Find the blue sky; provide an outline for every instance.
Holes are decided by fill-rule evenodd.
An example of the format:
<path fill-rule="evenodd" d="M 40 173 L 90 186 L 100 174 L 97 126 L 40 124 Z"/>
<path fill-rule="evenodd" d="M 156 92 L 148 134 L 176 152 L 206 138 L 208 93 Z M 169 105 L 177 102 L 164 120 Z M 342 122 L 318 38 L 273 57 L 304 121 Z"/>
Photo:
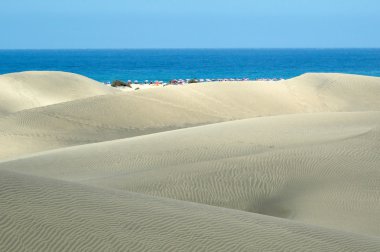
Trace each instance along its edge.
<path fill-rule="evenodd" d="M 374 0 L 246 0 L 145 0 L 0 0 L 0 49 L 103 48 L 301 48 L 336 48 L 359 47 L 380 47 L 380 0 Z"/>

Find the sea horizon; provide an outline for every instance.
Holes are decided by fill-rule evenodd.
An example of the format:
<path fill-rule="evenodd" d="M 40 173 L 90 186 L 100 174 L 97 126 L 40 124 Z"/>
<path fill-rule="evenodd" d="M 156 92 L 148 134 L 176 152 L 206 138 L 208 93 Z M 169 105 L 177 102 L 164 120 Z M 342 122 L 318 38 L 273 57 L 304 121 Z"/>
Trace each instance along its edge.
<path fill-rule="evenodd" d="M 67 51 L 90 50 L 380 50 L 380 47 L 266 47 L 257 47 L 259 48 L 251 47 L 242 48 L 240 47 L 223 47 L 219 48 L 215 47 L 198 47 L 200 48 L 194 47 L 181 47 L 175 48 L 177 47 L 159 48 L 161 47 L 153 48 L 155 47 L 149 48 L 145 48 L 140 48 L 0 48 L 0 51 L 54 51 L 58 50 L 63 51 L 67 50 Z"/>
<path fill-rule="evenodd" d="M 79 49 L 0 49 L 0 74 L 27 71 L 62 71 L 80 74 L 101 82 L 109 82 L 115 80 L 137 80 L 141 81 L 148 80 L 152 81 L 157 80 L 168 81 L 174 79 L 211 79 L 240 78 L 259 79 L 263 78 L 274 79 L 289 79 L 310 72 L 328 72 L 380 76 L 380 48 L 159 48 L 121 48 L 107 49 L 95 48 Z"/>

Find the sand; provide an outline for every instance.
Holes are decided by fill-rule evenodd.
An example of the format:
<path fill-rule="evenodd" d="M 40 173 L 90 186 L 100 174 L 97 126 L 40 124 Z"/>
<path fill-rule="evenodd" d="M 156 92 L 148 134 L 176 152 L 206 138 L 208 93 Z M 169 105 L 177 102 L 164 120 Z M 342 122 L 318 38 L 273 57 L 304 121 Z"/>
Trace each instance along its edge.
<path fill-rule="evenodd" d="M 134 92 L 111 93 L 17 111 L 0 118 L 0 140 L 7 148 L 0 148 L 0 250 L 9 251 L 35 250 L 40 251 L 76 251 L 86 249 L 92 251 L 380 251 L 380 127 L 380 78 L 338 74 L 306 74 L 293 79 L 277 82 L 213 83 L 142 90 Z"/>
<path fill-rule="evenodd" d="M 379 78 L 350 75 L 328 74 L 307 74 L 300 77 L 286 81 L 274 82 L 248 82 L 195 84 L 186 86 L 173 86 L 91 97 L 58 104 L 20 111 L 0 118 L 0 142 L 6 144 L 8 148 L 0 149 L 0 159 L 11 158 L 19 156 L 52 149 L 130 137 L 195 126 L 256 117 L 290 114 L 332 112 L 377 111 L 380 107 L 380 91 Z"/>
<path fill-rule="evenodd" d="M 116 93 L 117 91 L 93 80 L 80 75 L 62 72 L 24 72 L 0 75 L 0 116 L 5 114 L 33 108 L 43 106 L 70 101 L 82 98 L 101 95 Z"/>
<path fill-rule="evenodd" d="M 164 251 L 378 251 L 380 244 L 378 237 L 356 234 L 270 217 L 263 215 L 193 203 L 149 196 L 127 192 L 111 191 L 65 182 L 8 172 L 0 171 L 1 211 L 0 247 L 2 251 Z"/>

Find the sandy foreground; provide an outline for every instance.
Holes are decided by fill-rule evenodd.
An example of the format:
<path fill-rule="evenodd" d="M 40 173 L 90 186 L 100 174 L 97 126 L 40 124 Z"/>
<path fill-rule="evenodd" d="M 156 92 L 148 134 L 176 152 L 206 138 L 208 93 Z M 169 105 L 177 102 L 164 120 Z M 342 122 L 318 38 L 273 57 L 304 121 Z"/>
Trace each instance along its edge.
<path fill-rule="evenodd" d="M 25 72 L 0 76 L 0 189 L 0 251 L 380 251 L 380 78 L 354 75 L 332 74 L 307 74 L 288 80 L 276 82 L 240 82 L 196 84 L 124 92 L 108 87 L 82 76 L 59 72 Z"/>

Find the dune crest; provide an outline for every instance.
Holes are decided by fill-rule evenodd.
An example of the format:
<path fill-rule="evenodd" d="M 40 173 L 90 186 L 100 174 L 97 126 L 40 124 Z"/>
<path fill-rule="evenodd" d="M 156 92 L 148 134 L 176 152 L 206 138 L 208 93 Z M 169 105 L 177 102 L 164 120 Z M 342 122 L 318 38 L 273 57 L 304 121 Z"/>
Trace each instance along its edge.
<path fill-rule="evenodd" d="M 67 148 L 43 153 L 12 161 L 0 163 L 0 168 L 11 171 L 105 188 L 116 189 L 234 209 L 295 220 L 352 232 L 380 235 L 380 224 L 376 217 L 380 209 L 380 185 L 367 176 L 370 174 L 380 174 L 377 167 L 380 162 L 380 112 L 357 112 L 353 113 L 334 113 L 291 115 L 249 119 L 165 132 L 133 138 Z M 362 218 L 364 210 L 367 217 Z M 351 220 L 347 225 L 346 218 Z"/>
<path fill-rule="evenodd" d="M 95 81 L 81 75 L 63 72 L 31 71 L 29 72 L 24 72 L 0 75 L 0 102 L 0 115 L 3 114 L 13 113 L 21 110 L 50 105 L 92 96 L 116 93 L 117 91 Z"/>
<path fill-rule="evenodd" d="M 290 80 L 278 82 L 217 83 L 197 84 L 180 87 L 176 86 L 132 92 L 106 95 L 80 99 L 64 103 L 22 111 L 0 119 L 0 141 L 7 144 L 9 148 L 0 150 L 0 159 L 10 158 L 42 151 L 64 147 L 137 136 L 187 127 L 196 126 L 248 118 L 291 114 L 331 112 L 380 111 L 380 78 L 361 76 L 337 74 L 308 74 Z"/>

